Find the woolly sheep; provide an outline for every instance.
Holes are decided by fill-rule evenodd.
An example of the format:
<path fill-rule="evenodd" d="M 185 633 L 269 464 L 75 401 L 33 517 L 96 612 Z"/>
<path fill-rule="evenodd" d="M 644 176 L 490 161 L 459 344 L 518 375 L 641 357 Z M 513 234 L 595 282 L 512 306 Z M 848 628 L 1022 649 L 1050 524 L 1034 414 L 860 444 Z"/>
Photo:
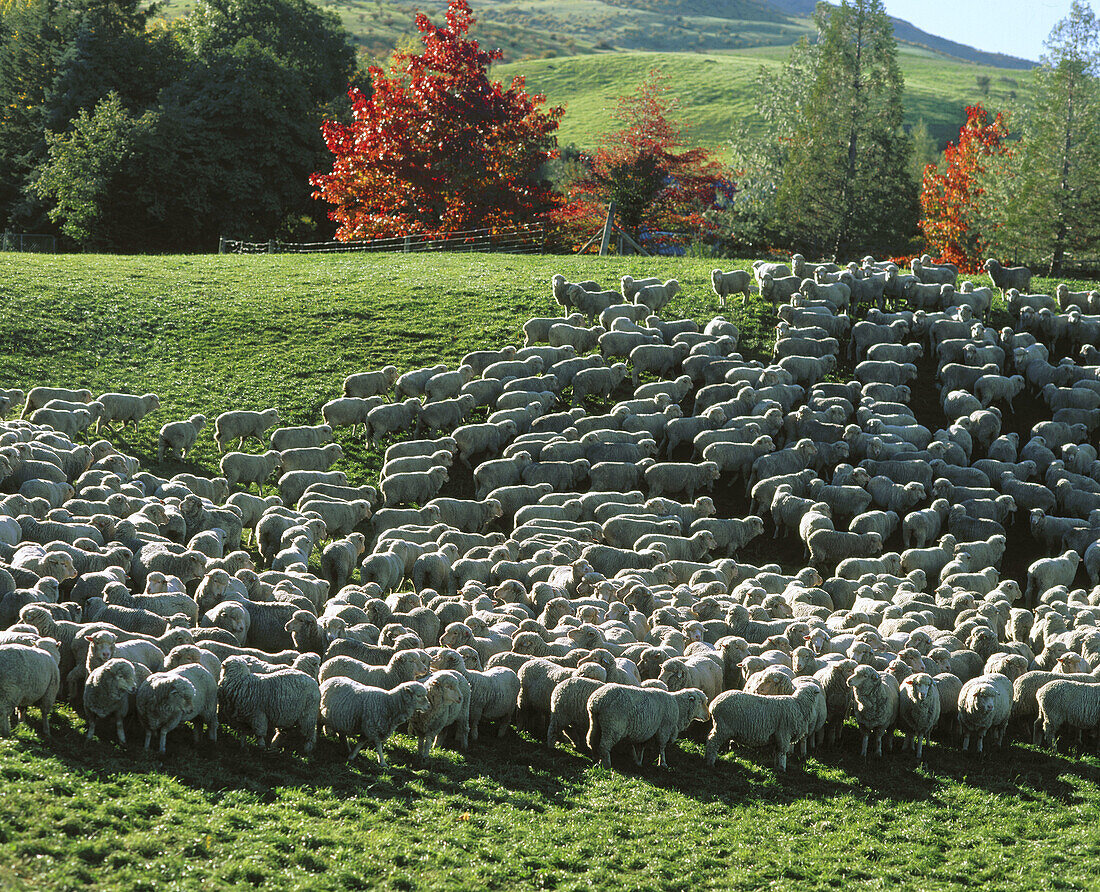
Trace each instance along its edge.
<path fill-rule="evenodd" d="M 757 748 L 769 745 L 775 746 L 775 765 L 778 770 L 785 771 L 788 756 L 795 744 L 808 733 L 811 717 L 814 713 L 822 689 L 808 685 L 798 687 L 792 695 L 763 695 L 728 690 L 714 699 L 710 705 L 712 728 L 706 743 L 706 763 L 713 767 L 719 754 L 731 741 L 744 746 Z"/>
<path fill-rule="evenodd" d="M 639 748 L 650 742 L 657 749 L 657 767 L 668 767 L 666 747 L 680 736 L 693 720 L 705 721 L 709 717 L 705 694 L 699 689 L 691 688 L 672 693 L 655 689 L 605 683 L 590 696 L 587 706 L 589 721 L 588 745 L 606 767 L 611 768 L 611 750 L 618 742 L 627 741 Z M 636 756 L 635 761 L 640 765 L 641 758 Z"/>
<path fill-rule="evenodd" d="M 408 727 L 409 733 L 418 738 L 418 754 L 422 760 L 428 757 L 433 747 L 447 729 L 454 728 L 457 747 L 464 751 L 468 744 L 469 731 L 470 685 L 462 675 L 450 670 L 443 670 L 433 674 L 425 684 L 429 701 L 428 709 L 417 713 L 410 719 Z"/>
<path fill-rule="evenodd" d="M 197 440 L 199 433 L 206 424 L 206 417 L 201 414 L 193 414 L 189 419 L 165 423 L 160 430 L 158 437 L 157 458 L 158 462 L 163 462 L 167 453 L 170 458 L 183 458 Z"/>
<path fill-rule="evenodd" d="M 872 666 L 862 665 L 857 667 L 847 682 L 852 691 L 855 720 L 862 733 L 860 756 L 866 757 L 870 739 L 873 734 L 875 742 L 875 756 L 882 756 L 882 738 L 887 732 L 891 732 L 898 719 L 899 701 L 899 686 L 895 678 L 887 673 L 880 674 Z"/>
<path fill-rule="evenodd" d="M 219 466 L 229 486 L 233 487 L 238 483 L 244 483 L 246 487 L 253 483 L 257 484 L 261 497 L 264 482 L 282 467 L 282 455 L 272 449 L 260 455 L 240 452 L 228 452 L 223 455 Z"/>
<path fill-rule="evenodd" d="M 125 744 L 124 720 L 129 711 L 131 695 L 135 692 L 138 684 L 134 665 L 126 659 L 113 658 L 91 671 L 84 686 L 83 699 L 84 716 L 87 723 L 86 739 L 94 740 L 96 721 L 114 719 L 117 737 L 120 744 Z"/>
<path fill-rule="evenodd" d="M 243 657 L 231 656 L 223 661 L 219 686 L 219 701 L 229 719 L 249 728 L 266 748 L 272 748 L 282 731 L 295 727 L 305 736 L 304 752 L 312 753 L 316 740 L 316 729 L 320 708 L 320 692 L 317 680 L 304 672 L 292 669 L 282 669 L 266 674 L 256 674 Z"/>
<path fill-rule="evenodd" d="M 719 309 L 725 308 L 727 295 L 738 293 L 743 294 L 743 305 L 747 303 L 750 292 L 750 284 L 753 278 L 749 272 L 740 269 L 724 272 L 720 269 L 714 269 L 711 274 L 711 281 L 714 292 L 719 297 Z"/>
<path fill-rule="evenodd" d="M 377 751 L 380 767 L 387 767 L 382 746 L 398 727 L 410 720 L 413 716 L 430 708 L 427 688 L 419 682 L 411 681 L 399 685 L 390 691 L 368 686 L 345 677 L 333 677 L 320 684 L 320 720 L 323 728 L 344 738 L 358 737 L 354 747 L 347 741 L 350 752 L 346 761 L 351 762 L 365 744 L 372 747 Z"/>
<path fill-rule="evenodd" d="M 479 725 L 482 720 L 500 720 L 498 736 L 502 738 L 511 722 L 518 703 L 520 684 L 518 676 L 512 669 L 505 667 L 496 667 L 483 671 L 467 668 L 466 662 L 458 651 L 448 648 L 441 648 L 431 659 L 432 670 L 453 670 L 465 677 L 470 686 L 470 704 L 469 709 L 470 739 L 476 743 L 479 732 Z"/>
<path fill-rule="evenodd" d="M 245 439 L 255 439 L 263 442 L 267 430 L 279 423 L 280 419 L 277 409 L 271 408 L 259 412 L 244 410 L 224 412 L 215 419 L 215 438 L 219 451 L 225 452 L 230 444 L 237 439 L 242 447 Z"/>
<path fill-rule="evenodd" d="M 940 715 L 940 698 L 931 675 L 921 672 L 909 676 L 901 683 L 898 713 L 898 724 L 906 734 L 907 746 L 915 744 L 915 752 L 918 762 L 922 757 L 923 745 L 938 722 Z"/>
<path fill-rule="evenodd" d="M 985 735 L 991 731 L 999 744 L 1011 715 L 1013 683 L 1005 676 L 998 674 L 985 674 L 971 679 L 963 684 L 958 697 L 958 717 L 963 736 L 962 750 L 968 750 L 972 738 L 976 738 L 976 752 L 982 752 Z"/>
<path fill-rule="evenodd" d="M 53 709 L 60 683 L 59 660 L 45 648 L 51 639 L 47 639 L 33 647 L 20 644 L 0 644 L 0 736 L 8 736 L 11 732 L 11 716 L 15 710 L 35 705 L 41 710 L 43 733 L 46 737 L 50 737 L 49 716 Z"/>
<path fill-rule="evenodd" d="M 1002 291 L 1003 296 L 1008 289 L 1014 288 L 1021 292 L 1025 293 L 1030 289 L 1033 273 L 1026 267 L 1005 267 L 997 260 L 989 257 L 984 264 L 985 270 L 989 273 L 994 285 Z"/>

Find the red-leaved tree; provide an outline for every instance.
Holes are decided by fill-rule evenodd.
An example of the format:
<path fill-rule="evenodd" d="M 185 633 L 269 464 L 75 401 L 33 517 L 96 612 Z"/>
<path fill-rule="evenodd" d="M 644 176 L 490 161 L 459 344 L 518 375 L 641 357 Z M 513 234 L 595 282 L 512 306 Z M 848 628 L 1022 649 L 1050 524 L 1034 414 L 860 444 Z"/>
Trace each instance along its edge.
<path fill-rule="evenodd" d="M 545 162 L 557 154 L 556 131 L 564 108 L 541 109 L 546 97 L 525 92 L 523 77 L 514 78 L 509 88 L 488 79 L 487 66 L 502 55 L 499 51 L 483 51 L 477 41 L 465 37 L 474 19 L 466 0 L 450 0 L 444 26 L 438 28 L 422 13 L 415 18 L 424 51 L 395 54 L 389 74 L 372 65 L 370 96 L 352 87 L 353 120 L 349 125 L 327 120 L 321 130 L 335 158 L 332 173 L 311 175 L 316 197 L 335 205 L 329 217 L 340 224 L 336 237 L 342 240 L 396 236 L 407 233 L 438 234 L 478 228 L 497 228 L 537 221 L 558 204 L 554 192 L 540 173 Z"/>
<path fill-rule="evenodd" d="M 679 101 L 670 94 L 666 77 L 654 69 L 635 93 L 620 97 L 613 117 L 624 127 L 602 137 L 597 154 L 581 158 L 583 175 L 570 186 L 567 203 L 554 216 L 573 242 L 591 233 L 603 222 L 609 201 L 615 201 L 617 223 L 637 238 L 642 228 L 696 234 L 713 231 L 716 227 L 705 214 L 714 207 L 719 196 L 732 190 L 722 167 L 705 148 L 684 146 L 683 125 L 673 117 L 679 111 Z"/>
<path fill-rule="evenodd" d="M 931 164 L 925 168 L 921 196 L 922 217 L 920 225 L 929 250 L 941 262 L 953 262 L 961 271 L 979 272 L 987 241 L 977 227 L 977 213 L 983 193 L 979 180 L 989 159 L 1007 152 L 1006 140 L 1008 131 L 1001 112 L 992 118 L 982 105 L 967 106 L 967 120 L 961 129 L 957 143 L 949 143 L 945 155 L 945 170 L 942 174 Z"/>

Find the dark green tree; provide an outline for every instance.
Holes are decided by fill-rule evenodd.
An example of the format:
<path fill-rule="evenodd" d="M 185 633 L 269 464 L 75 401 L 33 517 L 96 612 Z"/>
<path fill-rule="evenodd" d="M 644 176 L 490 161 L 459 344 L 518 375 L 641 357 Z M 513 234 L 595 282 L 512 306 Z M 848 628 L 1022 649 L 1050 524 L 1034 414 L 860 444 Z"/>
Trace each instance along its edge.
<path fill-rule="evenodd" d="M 1005 254 L 1016 252 L 1033 263 L 1047 262 L 1050 276 L 1060 277 L 1067 255 L 1094 255 L 1100 243 L 1100 24 L 1088 3 L 1074 0 L 1068 16 L 1054 26 L 1045 44 L 1046 51 L 1033 75 L 1032 89 L 1012 116 L 1013 130 L 1021 135 L 1008 154 L 988 170 L 983 182 L 989 200 L 983 204 L 994 229 L 993 243 Z"/>
<path fill-rule="evenodd" d="M 793 243 L 805 251 L 846 256 L 856 252 L 898 250 L 915 231 L 917 216 L 917 188 L 909 173 L 910 142 L 902 128 L 902 82 L 893 30 L 882 0 L 843 0 L 838 7 L 820 3 L 814 15 L 818 33 L 812 83 L 794 119 L 787 156 L 777 191 L 777 211 L 789 228 Z"/>
<path fill-rule="evenodd" d="M 36 197 L 28 201 L 24 194 L 30 174 L 45 155 L 46 99 L 54 79 L 60 44 L 54 0 L 29 0 L 25 2 L 8 4 L 0 14 L 0 228 L 11 226 L 29 230 L 41 230 L 45 217 Z"/>

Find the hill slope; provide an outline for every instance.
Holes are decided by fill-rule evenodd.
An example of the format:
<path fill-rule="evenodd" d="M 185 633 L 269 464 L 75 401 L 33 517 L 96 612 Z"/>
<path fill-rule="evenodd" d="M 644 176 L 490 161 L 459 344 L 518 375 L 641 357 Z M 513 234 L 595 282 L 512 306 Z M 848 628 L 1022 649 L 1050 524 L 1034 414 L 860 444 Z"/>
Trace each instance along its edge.
<path fill-rule="evenodd" d="M 810 19 L 815 0 L 474 0 L 472 7 L 478 20 L 477 31 L 482 44 L 502 48 L 506 61 L 590 53 L 602 50 L 626 50 L 710 52 L 764 46 L 786 46 L 812 31 Z M 446 0 L 317 0 L 318 4 L 337 13 L 364 52 L 372 58 L 383 58 L 414 34 L 413 19 L 418 9 L 435 18 L 446 8 Z M 960 60 L 1006 68 L 1030 68 L 1033 62 L 989 53 L 931 35 L 902 20 L 893 19 L 899 41 L 914 44 Z M 182 14 L 194 5 L 194 0 L 168 0 L 163 12 L 169 16 Z"/>
<path fill-rule="evenodd" d="M 633 91 L 651 69 L 658 68 L 668 75 L 673 93 L 680 98 L 689 141 L 720 149 L 736 125 L 751 127 L 754 115 L 752 86 L 760 67 L 780 65 L 788 55 L 787 47 L 770 47 L 711 54 L 660 53 L 637 52 L 528 61 L 494 66 L 493 77 L 506 81 L 519 73 L 525 76 L 529 88 L 545 94 L 551 104 L 566 104 L 567 110 L 559 132 L 559 144 L 575 143 L 579 148 L 594 149 L 600 134 L 614 128 L 609 115 L 617 97 Z M 947 59 L 928 50 L 902 46 L 899 57 L 905 81 L 905 122 L 912 125 L 923 119 L 940 145 L 956 137 L 965 117 L 965 106 L 979 100 L 997 109 L 1026 84 L 1027 74 Z M 989 94 L 983 97 L 976 78 L 983 75 L 990 77 Z"/>

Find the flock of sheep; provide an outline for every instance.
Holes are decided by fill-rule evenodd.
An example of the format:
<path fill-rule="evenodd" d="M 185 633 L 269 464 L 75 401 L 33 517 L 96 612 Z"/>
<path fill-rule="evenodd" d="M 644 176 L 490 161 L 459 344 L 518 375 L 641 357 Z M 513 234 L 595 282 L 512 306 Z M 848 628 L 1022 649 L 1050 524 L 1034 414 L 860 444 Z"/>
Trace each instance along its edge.
<path fill-rule="evenodd" d="M 563 736 L 609 765 L 617 746 L 640 764 L 648 751 L 666 766 L 667 748 L 695 722 L 711 723 L 705 755 L 711 765 L 729 745 L 772 748 L 779 770 L 792 752 L 840 742 L 846 719 L 855 719 L 861 754 L 880 753 L 900 729 L 919 759 L 931 733 L 981 752 L 986 737 L 998 744 L 1014 720 L 1028 741 L 1100 731 L 1100 463 L 1100 316 L 1098 293 L 1030 294 L 1030 272 L 987 264 L 1016 324 L 999 330 L 987 325 L 994 290 L 958 282 L 957 270 L 919 257 L 908 272 L 884 263 L 810 264 L 795 258 L 712 275 L 718 301 L 756 289 L 779 304 L 774 360 L 769 365 L 738 354 L 738 328 L 719 315 L 706 325 L 660 318 L 679 283 L 623 278 L 618 292 L 554 276 L 552 294 L 568 315 L 529 319 L 523 346 L 469 353 L 458 368 L 382 369 L 350 375 L 316 426 L 281 427 L 277 410 L 224 412 L 213 423 L 223 477 L 155 476 L 96 434 L 159 409 L 158 397 L 47 388 L 0 392 L 0 417 L 22 405 L 19 419 L 0 422 L 0 731 L 38 706 L 44 734 L 59 696 L 82 716 L 89 737 L 140 729 L 147 748 L 187 722 L 214 741 L 223 722 L 269 747 L 281 742 L 312 751 L 319 729 L 344 740 L 352 757 L 368 745 L 385 765 L 384 743 L 399 728 L 417 738 L 421 757 L 442 741 L 464 749 L 492 722 L 500 736 L 514 723 L 555 745 Z M 343 426 L 387 447 L 378 487 L 348 487 L 332 431 Z M 808 565 L 797 572 L 739 562 L 739 549 L 764 535 L 800 539 Z M 909 402 L 924 355 L 934 360 L 946 426 L 920 424 Z M 1042 556 L 1019 582 L 999 574 L 1009 524 L 1026 524 Z M 159 457 L 185 457 L 208 423 L 198 414 L 160 428 Z M 1004 432 L 1005 413 L 1025 389 L 1043 400 L 1050 414 L 1023 436 Z M 711 495 L 743 490 L 755 514 L 719 518 Z M 835 382 L 841 358 L 854 362 L 854 381 Z"/>

